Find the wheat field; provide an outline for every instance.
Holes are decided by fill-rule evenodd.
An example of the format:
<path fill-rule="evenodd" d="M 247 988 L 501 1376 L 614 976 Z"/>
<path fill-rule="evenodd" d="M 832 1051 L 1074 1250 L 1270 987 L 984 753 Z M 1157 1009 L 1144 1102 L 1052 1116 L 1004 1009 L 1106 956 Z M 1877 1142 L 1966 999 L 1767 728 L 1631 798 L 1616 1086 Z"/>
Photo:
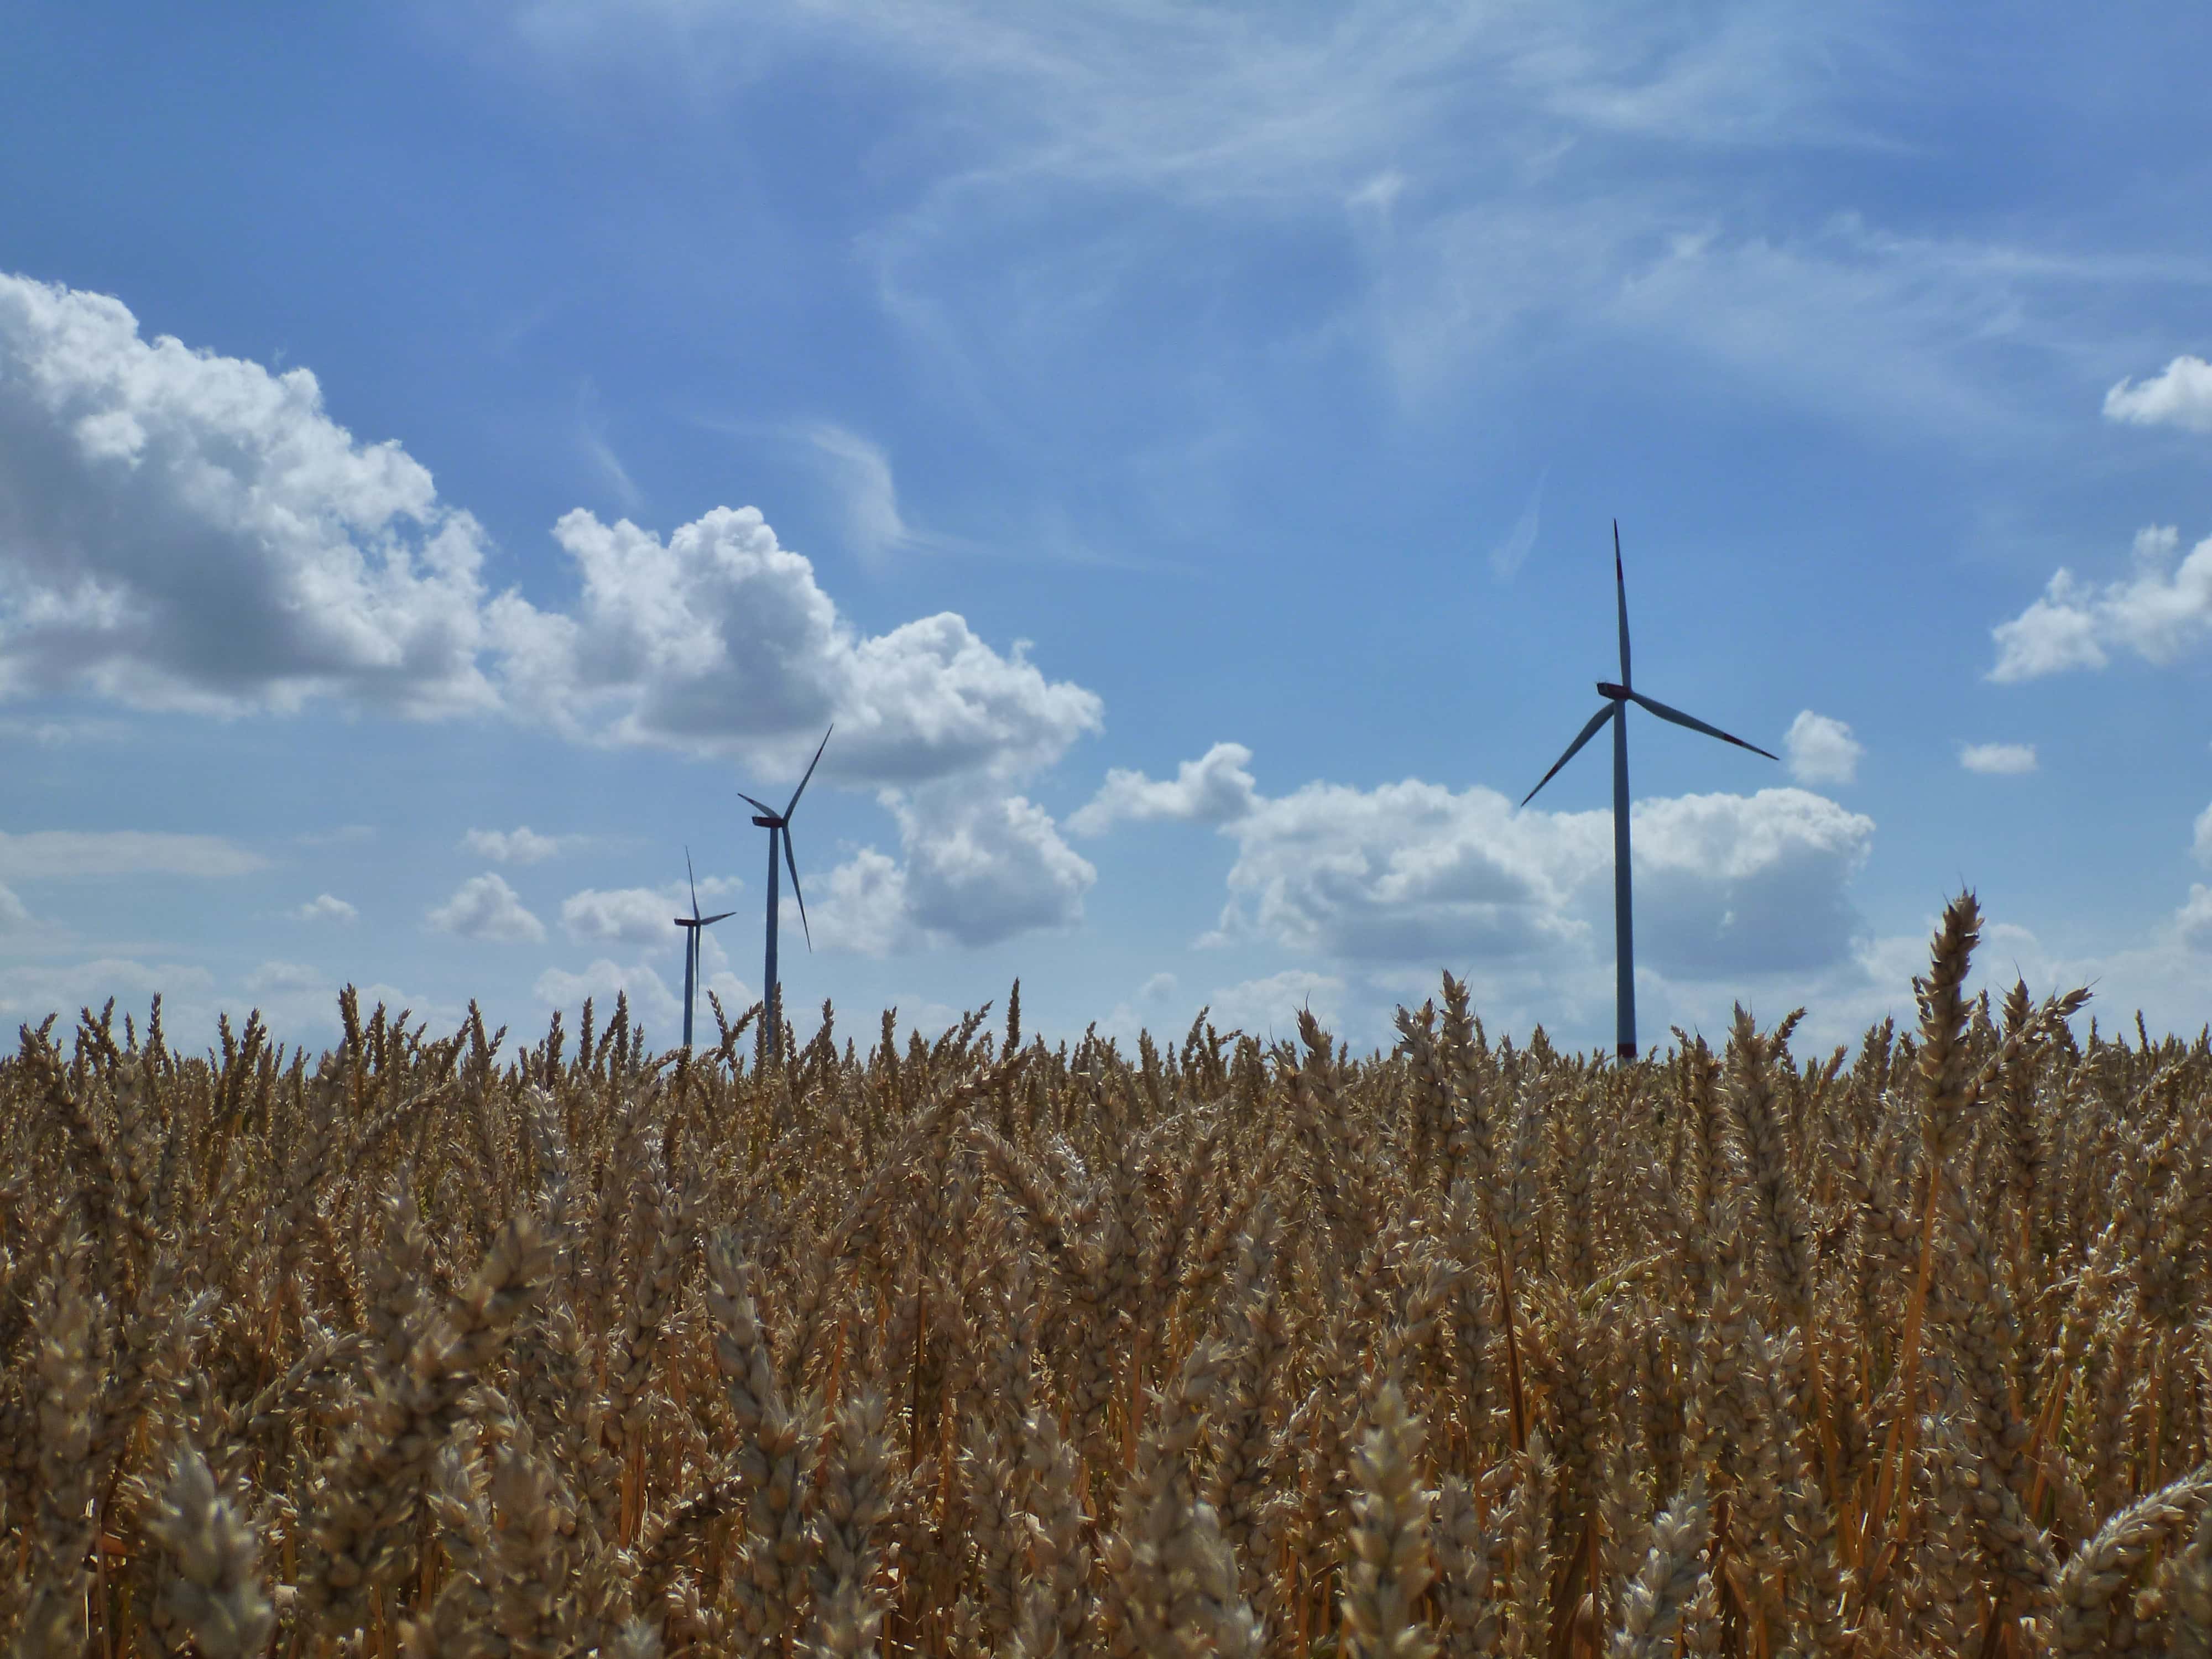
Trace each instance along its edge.
<path fill-rule="evenodd" d="M 1970 895 L 1948 908 L 1918 990 L 1919 1030 L 1801 1058 L 1790 1018 L 1623 1068 L 1486 1034 L 1458 983 L 1400 1018 L 1393 1051 L 1355 1060 L 1307 1017 L 1293 1045 L 1196 1026 L 1178 1046 L 1044 1045 L 981 1012 L 934 1042 L 839 1043 L 831 1017 L 785 1067 L 749 1071 L 744 1019 L 699 1053 L 648 1055 L 623 1010 L 513 1055 L 477 1018 L 447 1038 L 346 1000 L 344 1042 L 319 1057 L 274 1048 L 257 1019 L 199 1058 L 109 1012 L 26 1032 L 0 1073 L 1 1635 L 21 1655 L 2212 1655 L 2212 1056 L 2204 1042 L 2073 1035 L 2082 995 L 1965 997 L 1979 917 Z"/>

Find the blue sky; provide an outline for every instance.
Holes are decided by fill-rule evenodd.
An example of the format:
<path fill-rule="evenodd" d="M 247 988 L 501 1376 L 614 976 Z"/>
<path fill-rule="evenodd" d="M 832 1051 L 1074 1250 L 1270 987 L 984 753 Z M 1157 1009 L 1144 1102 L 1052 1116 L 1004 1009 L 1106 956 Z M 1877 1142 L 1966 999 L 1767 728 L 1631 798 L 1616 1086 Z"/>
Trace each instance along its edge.
<path fill-rule="evenodd" d="M 1778 765 L 1638 716 L 1632 724 L 1642 1036 L 1806 1004 L 1825 1041 L 1904 1009 L 1932 918 L 1963 882 L 1984 898 L 1992 975 L 2096 983 L 2104 1014 L 2195 1030 L 2212 1003 L 2212 122 L 2199 83 L 2208 27 L 2195 9 L 1462 6 L 503 4 L 217 11 L 14 1 L 0 92 L 0 1018 L 164 993 L 180 1034 L 259 1005 L 288 1037 L 325 1040 L 345 981 L 443 1024 L 473 998 L 520 1032 L 626 988 L 654 1037 L 674 1037 L 684 848 L 719 909 L 707 965 L 726 1003 L 757 996 L 764 841 L 736 793 L 785 793 L 828 722 L 839 726 L 796 826 L 813 951 L 785 892 L 785 995 L 866 1030 L 887 1003 L 926 1029 L 1024 979 L 1027 1024 L 1057 1035 L 1219 1021 L 1279 1031 L 1304 1000 L 1362 1044 L 1446 969 L 1469 975 L 1491 1026 L 1595 1046 L 1612 1024 L 1610 779 L 1599 746 L 1517 811 L 1613 672 L 1608 521 L 1621 520 L 1639 687 L 1785 757 Z"/>

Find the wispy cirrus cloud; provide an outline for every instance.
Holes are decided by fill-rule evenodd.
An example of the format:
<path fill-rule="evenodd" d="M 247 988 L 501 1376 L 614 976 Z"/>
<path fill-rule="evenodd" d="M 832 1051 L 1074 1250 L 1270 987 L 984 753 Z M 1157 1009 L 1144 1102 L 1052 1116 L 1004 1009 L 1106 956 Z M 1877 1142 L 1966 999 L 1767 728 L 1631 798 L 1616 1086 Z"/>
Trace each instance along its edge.
<path fill-rule="evenodd" d="M 595 381 L 587 376 L 580 383 L 577 399 L 576 440 L 579 450 L 625 512 L 635 513 L 643 505 L 643 495 L 608 438 L 606 417 Z"/>
<path fill-rule="evenodd" d="M 125 721 L 109 718 L 66 717 L 25 720 L 12 718 L 0 719 L 0 738 L 30 742 L 48 750 L 75 749 L 87 744 L 122 741 L 131 735 L 131 726 Z"/>
<path fill-rule="evenodd" d="M 86 831 L 47 830 L 11 835 L 0 831 L 0 877 L 18 880 L 45 880 L 151 875 L 224 878 L 249 875 L 266 867 L 267 860 L 260 854 L 220 836 L 161 831 Z"/>
<path fill-rule="evenodd" d="M 1502 583 L 1510 583 L 1518 573 L 1535 545 L 1540 531 L 1544 479 L 1540 477 L 1522 512 L 1507 535 L 1492 547 L 1488 558 L 1494 576 Z"/>
<path fill-rule="evenodd" d="M 843 0 L 804 9 L 542 0 L 504 12 L 531 62 L 567 74 L 682 74 L 688 84 L 740 84 L 781 63 L 828 61 L 899 85 L 905 95 L 868 135 L 884 167 L 858 245 L 874 266 L 883 309 L 969 401 L 1016 432 L 1020 379 L 1057 384 L 1046 362 L 1073 368 L 1105 317 L 1125 305 L 1170 368 L 1185 342 L 1149 284 L 1164 250 L 1261 282 L 1287 234 L 1323 262 L 1353 256 L 1348 283 L 1286 319 L 1273 305 L 1273 344 L 1360 337 L 1409 396 L 1461 385 L 1470 369 L 1502 383 L 1574 340 L 1595 354 L 1659 349 L 1822 413 L 1956 434 L 2031 423 L 2008 386 L 2021 374 L 2063 374 L 2130 334 L 2124 295 L 2153 286 L 2212 286 L 2212 262 L 1875 222 L 1859 175 L 1843 185 L 1821 158 L 1909 156 L 1926 142 L 1917 119 L 1930 87 L 1927 46 L 1896 13 L 1792 11 L 1748 0 L 1696 9 L 1503 3 L 1440 9 L 1408 0 L 1365 0 L 1325 12 L 1085 3 L 1027 10 L 981 0 L 932 0 L 888 9 Z M 1069 227 L 1066 206 L 1087 198 L 1114 207 Z M 1996 72 L 1948 94 L 1997 100 Z M 1063 228 L 1049 240 L 1024 234 L 1046 214 Z"/>
<path fill-rule="evenodd" d="M 957 538 L 915 527 L 903 514 L 888 453 L 880 444 L 836 422 L 818 422 L 805 428 L 806 441 L 824 465 L 838 499 L 848 542 L 866 559 L 878 562 L 895 553 L 907 550 L 949 551 L 966 545 Z"/>

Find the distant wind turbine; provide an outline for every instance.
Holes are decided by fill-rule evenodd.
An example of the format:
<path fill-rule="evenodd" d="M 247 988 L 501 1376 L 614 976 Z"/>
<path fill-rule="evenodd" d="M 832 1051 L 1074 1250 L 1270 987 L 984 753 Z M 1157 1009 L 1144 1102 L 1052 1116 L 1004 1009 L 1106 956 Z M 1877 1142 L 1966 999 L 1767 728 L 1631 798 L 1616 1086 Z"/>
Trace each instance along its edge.
<path fill-rule="evenodd" d="M 1632 702 L 1666 720 L 1776 760 L 1778 757 L 1631 689 L 1630 641 L 1617 520 L 1613 524 L 1621 683 L 1597 682 L 1596 689 L 1606 702 L 1521 805 L 1524 806 L 1608 720 L 1613 722 L 1613 811 L 1617 957 L 1617 1057 L 1631 1061 L 1639 1054 L 1635 1023 L 1631 879 L 1631 853 L 1626 705 Z"/>
<path fill-rule="evenodd" d="M 752 823 L 769 830 L 766 918 L 766 944 L 762 1025 L 757 1046 L 757 1066 L 764 1066 L 776 1057 L 781 1041 L 780 987 L 777 974 L 777 951 L 779 903 L 778 843 L 781 839 L 782 854 L 801 912 L 803 929 L 811 951 L 811 935 L 789 835 L 789 821 L 834 729 L 833 722 L 786 808 L 781 814 L 742 791 L 739 797 L 757 809 Z"/>
<path fill-rule="evenodd" d="M 674 917 L 675 925 L 687 931 L 684 975 L 683 1042 L 687 1048 L 692 1046 L 695 988 L 697 977 L 702 939 L 704 928 L 735 913 L 721 913 L 710 916 L 701 915 L 690 856 L 686 848 L 687 877 L 690 885 L 691 915 Z"/>

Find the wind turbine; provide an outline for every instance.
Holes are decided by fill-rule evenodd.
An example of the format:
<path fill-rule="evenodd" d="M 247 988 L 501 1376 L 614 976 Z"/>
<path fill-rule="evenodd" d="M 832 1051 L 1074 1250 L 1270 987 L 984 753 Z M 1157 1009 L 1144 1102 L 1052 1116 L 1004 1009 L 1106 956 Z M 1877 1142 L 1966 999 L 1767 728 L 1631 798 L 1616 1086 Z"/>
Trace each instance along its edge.
<path fill-rule="evenodd" d="M 690 886 L 691 915 L 674 917 L 675 925 L 688 931 L 685 949 L 683 1041 L 686 1049 L 693 1045 L 694 998 L 703 929 L 734 913 L 724 913 L 703 917 L 700 913 L 690 856 L 686 848 L 687 877 Z"/>
<path fill-rule="evenodd" d="M 1630 641 L 1617 520 L 1613 522 L 1621 683 L 1598 682 L 1596 688 L 1605 702 L 1521 805 L 1524 806 L 1608 720 L 1613 723 L 1616 935 L 1617 942 L 1617 1057 L 1631 1061 L 1639 1054 L 1635 1024 L 1631 880 L 1631 854 L 1626 706 L 1632 702 L 1662 719 L 1776 760 L 1776 756 L 1632 689 Z"/>
<path fill-rule="evenodd" d="M 766 921 L 766 943 L 762 1026 L 757 1049 L 757 1066 L 764 1066 L 778 1051 L 781 1038 L 779 982 L 777 976 L 777 948 L 779 904 L 778 843 L 781 839 L 782 854 L 801 912 L 802 924 L 811 951 L 811 934 L 789 836 L 788 823 L 834 729 L 833 722 L 786 808 L 781 814 L 740 791 L 740 797 L 757 810 L 751 822 L 769 830 Z"/>

